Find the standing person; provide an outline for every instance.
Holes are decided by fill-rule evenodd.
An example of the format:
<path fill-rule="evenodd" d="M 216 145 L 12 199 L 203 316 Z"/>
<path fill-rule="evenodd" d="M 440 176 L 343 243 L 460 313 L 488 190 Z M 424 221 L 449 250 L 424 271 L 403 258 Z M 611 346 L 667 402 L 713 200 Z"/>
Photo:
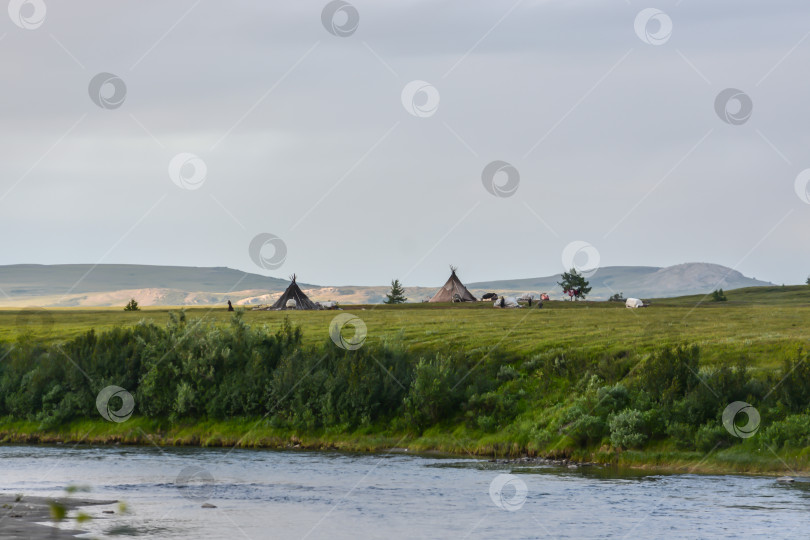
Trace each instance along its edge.
<path fill-rule="evenodd" d="M 228 300 L 228 311 L 230 312 L 234 311 L 234 309 L 230 300 Z"/>

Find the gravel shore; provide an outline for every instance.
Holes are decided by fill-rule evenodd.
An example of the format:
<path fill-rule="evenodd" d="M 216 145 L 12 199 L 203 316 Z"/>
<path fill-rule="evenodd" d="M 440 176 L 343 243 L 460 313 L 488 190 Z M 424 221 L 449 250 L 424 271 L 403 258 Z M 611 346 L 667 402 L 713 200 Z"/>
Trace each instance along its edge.
<path fill-rule="evenodd" d="M 65 530 L 50 526 L 40 524 L 46 522 L 51 522 L 50 504 L 55 501 L 69 511 L 79 507 L 95 505 L 110 505 L 118 501 L 103 501 L 78 498 L 56 498 L 23 496 L 19 501 L 14 494 L 0 494 L 0 538 L 6 539 L 61 540 L 75 537 L 84 532 L 79 530 Z"/>

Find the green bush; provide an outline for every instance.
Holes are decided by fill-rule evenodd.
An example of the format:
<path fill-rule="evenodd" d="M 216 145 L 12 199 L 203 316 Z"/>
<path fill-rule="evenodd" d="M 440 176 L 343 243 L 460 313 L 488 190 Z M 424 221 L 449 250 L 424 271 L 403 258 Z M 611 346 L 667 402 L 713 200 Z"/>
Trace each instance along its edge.
<path fill-rule="evenodd" d="M 801 415 L 791 415 L 781 421 L 774 422 L 760 434 L 764 441 L 775 450 L 785 447 L 802 448 L 810 446 L 810 415 L 803 414 Z"/>
<path fill-rule="evenodd" d="M 808 353 L 803 347 L 799 346 L 786 351 L 778 391 L 779 400 L 792 412 L 801 412 L 807 409 L 810 404 L 810 362 L 808 358 Z"/>
<path fill-rule="evenodd" d="M 602 387 L 598 388 L 596 395 L 597 401 L 596 410 L 603 416 L 607 416 L 608 414 L 621 411 L 629 405 L 631 398 L 628 389 L 620 383 L 615 384 L 617 385 Z"/>
<path fill-rule="evenodd" d="M 611 444 L 616 447 L 627 448 L 636 448 L 641 446 L 648 438 L 643 415 L 640 411 L 633 409 L 627 409 L 619 413 L 611 415 L 608 422 L 610 433 Z"/>
<path fill-rule="evenodd" d="M 681 422 L 673 422 L 666 426 L 666 433 L 674 442 L 679 449 L 687 450 L 691 450 L 695 448 L 696 428 L 692 425 Z"/>
<path fill-rule="evenodd" d="M 498 427 L 498 421 L 492 416 L 482 415 L 477 417 L 476 421 L 477 423 L 477 427 L 483 431 L 488 432 L 494 432 Z"/>
<path fill-rule="evenodd" d="M 453 389 L 457 378 L 448 359 L 438 356 L 431 360 L 420 359 L 414 370 L 413 382 L 405 399 L 405 409 L 410 422 L 416 427 L 422 429 L 447 417 L 454 408 L 460 401 L 459 392 Z"/>
<path fill-rule="evenodd" d="M 584 444 L 591 444 L 600 442 L 603 438 L 607 430 L 605 422 L 603 418 L 592 415 L 587 414 L 580 416 L 572 425 L 568 435 Z"/>
<path fill-rule="evenodd" d="M 644 361 L 639 369 L 638 380 L 638 386 L 659 403 L 669 404 L 686 395 L 700 383 L 696 375 L 699 370 L 699 349 L 695 346 L 679 346 L 674 348 L 666 347 L 654 353 Z"/>
<path fill-rule="evenodd" d="M 562 425 L 559 428 L 559 432 L 569 437 L 581 445 L 591 444 L 600 442 L 606 433 L 606 426 L 604 418 L 593 414 L 586 406 L 584 399 L 580 399 L 573 406 L 565 410 L 561 418 Z"/>
<path fill-rule="evenodd" d="M 496 378 L 500 381 L 507 381 L 514 380 L 520 378 L 520 373 L 516 369 L 511 366 L 507 365 L 502 365 L 499 370 Z"/>
<path fill-rule="evenodd" d="M 709 422 L 699 427 L 695 434 L 695 445 L 696 449 L 702 452 L 709 452 L 713 450 L 727 447 L 731 445 L 735 439 L 719 422 Z"/>
<path fill-rule="evenodd" d="M 524 408 L 521 402 L 525 395 L 520 385 L 510 384 L 502 386 L 496 390 L 472 395 L 463 406 L 465 414 L 468 418 L 488 417 L 494 423 L 494 427 L 505 425 L 515 418 Z M 480 425 L 481 421 L 476 419 L 476 423 Z"/>

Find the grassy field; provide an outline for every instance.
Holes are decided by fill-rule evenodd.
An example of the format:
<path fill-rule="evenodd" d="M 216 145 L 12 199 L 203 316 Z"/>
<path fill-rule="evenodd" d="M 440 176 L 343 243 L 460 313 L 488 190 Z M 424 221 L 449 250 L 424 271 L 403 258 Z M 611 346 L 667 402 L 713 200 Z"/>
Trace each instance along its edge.
<path fill-rule="evenodd" d="M 728 302 L 711 302 L 709 297 L 697 296 L 653 300 L 651 308 L 627 310 L 622 303 L 547 301 L 542 309 L 532 308 L 504 310 L 492 308 L 489 303 L 444 305 L 418 303 L 395 306 L 345 306 L 344 310 L 361 318 L 368 327 L 368 344 L 399 338 L 412 350 L 468 351 L 498 349 L 527 356 L 550 347 L 572 348 L 586 351 L 647 350 L 666 344 L 690 343 L 701 346 L 704 360 L 708 363 L 746 356 L 759 368 L 775 367 L 776 360 L 768 353 L 784 343 L 810 342 L 810 286 L 743 288 L 727 292 Z M 43 310 L 0 309 L 0 341 L 14 341 L 23 331 L 40 341 L 51 342 L 73 338 L 91 329 L 97 332 L 146 320 L 165 323 L 170 312 L 183 308 L 158 307 L 135 312 L 125 312 L 119 308 L 50 308 Z M 338 312 L 256 311 L 247 310 L 244 321 L 251 325 L 265 325 L 272 329 L 279 327 L 285 317 L 302 328 L 306 345 L 327 341 L 329 324 Z M 231 316 L 223 307 L 185 308 L 190 317 L 226 323 Z"/>
<path fill-rule="evenodd" d="M 21 443 L 64 442 L 337 448 L 345 450 L 378 450 L 405 445 L 413 451 L 439 451 L 490 456 L 536 455 L 676 470 L 782 473 L 787 469 L 810 471 L 810 363 L 805 351 L 810 350 L 810 286 L 727 290 L 728 302 L 714 302 L 699 296 L 656 300 L 646 309 L 626 309 L 621 302 L 546 302 L 542 308 L 500 310 L 487 303 L 453 305 L 345 306 L 343 311 L 247 311 L 242 314 L 250 336 L 225 308 L 186 308 L 190 329 L 169 321 L 178 308 L 149 308 L 131 314 L 115 308 L 86 309 L 0 310 L 0 347 L 6 347 L 8 358 L 0 367 L 0 441 Z M 93 407 L 100 385 L 115 383 L 132 390 L 139 405 L 137 415 L 122 425 L 99 420 Z M 763 416 L 761 433 L 753 439 L 733 439 L 720 422 L 720 413 L 732 401 L 753 402 Z M 329 322 L 340 313 L 357 315 L 367 325 L 368 337 L 362 349 L 347 354 L 329 342 Z M 284 333 L 285 319 L 301 330 L 300 340 L 281 345 Z M 667 352 L 669 345 L 699 346 L 699 365 L 687 347 Z M 152 321 L 160 327 L 131 329 L 141 321 Z M 99 338 L 84 336 L 91 328 Z"/>

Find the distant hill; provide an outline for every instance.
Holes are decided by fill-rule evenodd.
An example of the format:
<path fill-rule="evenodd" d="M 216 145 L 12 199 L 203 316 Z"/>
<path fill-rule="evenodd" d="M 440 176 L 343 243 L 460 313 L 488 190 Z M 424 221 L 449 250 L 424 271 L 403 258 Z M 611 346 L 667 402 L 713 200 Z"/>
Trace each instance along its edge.
<path fill-rule="evenodd" d="M 282 292 L 288 284 L 287 280 L 263 276 L 223 267 L 200 267 L 111 264 L 92 265 L 88 264 L 47 265 L 22 264 L 18 265 L 0 266 L 0 287 L 10 296 L 44 296 L 69 293 L 109 292 L 125 289 L 158 288 L 205 292 L 223 292 L 239 289 L 263 289 Z"/>
<path fill-rule="evenodd" d="M 223 267 L 206 268 L 201 267 L 133 265 L 25 265 L 0 266 L 0 306 L 122 306 L 132 297 L 142 305 L 196 305 L 223 304 L 229 299 L 238 305 L 269 304 L 289 285 L 287 280 L 259 275 Z M 605 299 L 619 291 L 627 297 L 659 298 L 708 293 L 716 288 L 733 289 L 774 284 L 746 277 L 738 272 L 719 265 L 704 263 L 689 263 L 664 268 L 619 266 L 600 268 L 590 279 L 592 289 L 590 299 Z M 563 297 L 557 284 L 560 274 L 544 277 L 468 283 L 467 287 L 478 297 L 487 292 L 515 294 L 547 292 L 554 298 Z M 389 286 L 322 286 L 300 283 L 303 290 L 315 300 L 332 300 L 347 304 L 381 303 Z M 414 303 L 433 295 L 441 284 L 437 282 L 436 287 L 406 287 L 406 296 Z"/>
<path fill-rule="evenodd" d="M 588 279 L 592 288 L 590 295 L 594 299 L 607 298 L 616 293 L 623 293 L 624 297 L 660 298 L 698 294 L 704 294 L 718 288 L 729 289 L 773 285 L 772 283 L 749 278 L 739 272 L 723 266 L 709 263 L 686 263 L 667 267 L 619 266 L 599 268 L 595 274 Z M 468 283 L 468 288 L 493 291 L 546 292 L 558 294 L 561 275 L 557 275 L 535 278 Z"/>
<path fill-rule="evenodd" d="M 248 273 L 224 267 L 199 267 L 108 264 L 93 265 L 87 264 L 50 265 L 21 264 L 17 265 L 0 266 L 0 292 L 0 305 L 13 306 L 29 305 L 52 306 L 104 306 L 124 304 L 133 296 L 143 305 L 198 305 L 224 302 L 229 298 L 239 298 L 283 291 L 288 284 L 287 280 Z"/>

